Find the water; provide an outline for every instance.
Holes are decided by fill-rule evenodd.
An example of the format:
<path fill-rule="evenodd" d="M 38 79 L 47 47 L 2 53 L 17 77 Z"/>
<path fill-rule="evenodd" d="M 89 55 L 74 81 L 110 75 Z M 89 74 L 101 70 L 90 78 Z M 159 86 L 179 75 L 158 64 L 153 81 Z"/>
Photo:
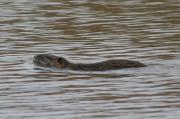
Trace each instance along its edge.
<path fill-rule="evenodd" d="M 85 119 L 158 119 L 162 118 L 167 119 L 179 119 L 180 113 L 180 17 L 180 4 L 179 0 L 119 0 L 101 0 L 97 1 L 93 0 L 41 0 L 37 1 L 33 0 L 0 0 L 0 85 L 0 119 Z M 145 63 L 149 67 L 134 69 L 125 69 L 113 71 L 99 72 L 80 72 L 65 70 L 50 70 L 52 69 L 37 70 L 32 63 L 33 56 L 41 53 L 48 53 L 65 57 L 70 60 L 76 62 L 94 62 L 113 58 L 116 59 L 133 59 Z"/>

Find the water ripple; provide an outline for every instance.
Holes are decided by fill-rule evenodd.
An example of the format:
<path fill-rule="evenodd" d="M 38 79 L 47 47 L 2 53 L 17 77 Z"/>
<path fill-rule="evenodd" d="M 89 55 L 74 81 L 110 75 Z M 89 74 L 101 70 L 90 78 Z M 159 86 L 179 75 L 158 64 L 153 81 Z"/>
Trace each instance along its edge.
<path fill-rule="evenodd" d="M 155 1 L 143 0 L 120 0 L 109 1 L 103 0 L 99 1 L 77 0 L 63 1 L 51 0 L 42 0 L 38 1 L 26 0 L 2 0 L 0 3 L 0 55 L 0 109 L 0 117 L 3 119 L 19 119 L 23 118 L 34 119 L 47 119 L 51 118 L 56 119 L 63 118 L 67 119 L 82 118 L 88 119 L 97 118 L 110 119 L 115 118 L 140 119 L 138 118 L 149 119 L 158 119 L 163 117 L 165 119 L 176 119 L 180 116 L 179 107 L 180 97 L 179 93 L 180 61 L 179 63 L 180 46 L 179 35 L 180 29 L 179 20 L 180 2 L 177 0 Z M 32 62 L 33 56 L 41 53 L 49 53 L 65 57 L 73 62 L 82 62 L 86 63 L 99 61 L 113 58 L 116 59 L 133 59 L 145 63 L 148 67 L 137 69 L 125 69 L 112 71 L 98 72 L 85 72 L 51 69 L 43 69 L 35 67 Z"/>

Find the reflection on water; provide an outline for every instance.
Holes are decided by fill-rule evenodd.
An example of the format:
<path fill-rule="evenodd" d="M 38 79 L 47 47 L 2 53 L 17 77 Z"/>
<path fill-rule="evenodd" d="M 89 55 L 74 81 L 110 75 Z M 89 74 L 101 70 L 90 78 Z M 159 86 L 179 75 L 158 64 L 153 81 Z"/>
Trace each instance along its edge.
<path fill-rule="evenodd" d="M 180 63 L 179 59 L 180 51 L 180 18 L 179 14 L 180 8 L 180 2 L 177 0 L 158 0 L 154 1 L 148 0 L 115 0 L 111 1 L 103 0 L 99 1 L 91 0 L 41 0 L 37 1 L 29 0 L 2 0 L 0 3 L 0 81 L 0 119 L 19 119 L 23 118 L 38 119 L 57 119 L 61 118 L 70 119 L 78 118 L 82 119 L 99 118 L 118 118 L 137 119 L 141 118 L 152 119 L 157 119 L 161 118 L 170 119 L 177 119 L 180 115 L 180 74 Z M 145 68 L 133 69 L 124 69 L 115 71 L 97 72 L 78 72 L 61 70 L 39 69 L 35 69 L 32 63 L 33 56 L 40 53 L 49 53 L 65 57 L 76 62 L 93 62 L 113 58 L 135 59 L 149 65 Z"/>

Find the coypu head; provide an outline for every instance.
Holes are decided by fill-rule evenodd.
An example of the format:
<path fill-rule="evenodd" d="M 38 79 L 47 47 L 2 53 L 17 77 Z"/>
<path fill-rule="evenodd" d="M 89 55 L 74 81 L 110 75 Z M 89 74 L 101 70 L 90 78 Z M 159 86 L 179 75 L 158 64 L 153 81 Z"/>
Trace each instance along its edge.
<path fill-rule="evenodd" d="M 43 67 L 51 67 L 58 68 L 56 67 L 60 68 L 64 68 L 67 67 L 67 66 L 69 63 L 65 58 L 52 55 L 46 54 L 38 54 L 40 55 L 36 55 L 34 58 L 34 61 L 33 62 L 37 65 Z"/>

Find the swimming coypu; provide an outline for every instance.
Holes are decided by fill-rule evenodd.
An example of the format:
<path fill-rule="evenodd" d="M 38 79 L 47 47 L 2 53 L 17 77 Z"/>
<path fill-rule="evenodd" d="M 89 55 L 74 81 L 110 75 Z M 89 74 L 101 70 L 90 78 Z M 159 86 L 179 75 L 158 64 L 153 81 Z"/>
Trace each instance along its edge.
<path fill-rule="evenodd" d="M 95 63 L 86 64 L 78 63 L 77 64 L 69 62 L 69 61 L 62 57 L 54 56 L 56 55 L 43 54 L 39 54 L 34 57 L 34 61 L 33 61 L 37 66 L 46 67 L 58 68 L 62 69 L 66 69 L 84 71 L 101 71 L 110 70 L 114 70 L 122 68 L 130 68 L 145 67 L 145 65 L 141 63 L 136 61 L 126 60 L 119 59 L 115 59 L 104 61 L 99 62 Z"/>

